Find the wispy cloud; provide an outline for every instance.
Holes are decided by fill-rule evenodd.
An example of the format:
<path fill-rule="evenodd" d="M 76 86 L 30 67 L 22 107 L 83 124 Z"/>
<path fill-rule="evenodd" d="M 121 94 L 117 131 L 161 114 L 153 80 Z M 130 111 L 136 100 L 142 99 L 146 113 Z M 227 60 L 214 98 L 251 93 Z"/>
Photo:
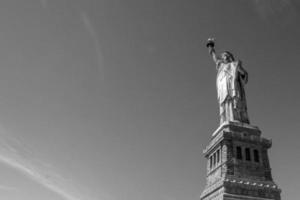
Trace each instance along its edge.
<path fill-rule="evenodd" d="M 21 172 L 33 180 L 59 195 L 66 200 L 89 200 L 93 198 L 85 196 L 77 191 L 81 191 L 81 188 L 73 185 L 66 179 L 61 175 L 54 171 L 50 166 L 50 165 L 43 162 L 34 157 L 34 155 L 21 141 L 1 133 L 0 134 L 0 162 L 4 163 L 9 166 Z M 14 188 L 9 187 L 0 185 L 0 190 L 14 190 Z"/>
<path fill-rule="evenodd" d="M 96 53 L 97 59 L 97 60 L 99 67 L 101 67 L 103 63 L 103 56 L 101 48 L 100 43 L 97 32 L 88 14 L 87 13 L 82 11 L 80 14 L 80 17 L 83 23 L 86 30 L 89 34 L 91 38 L 92 38 Z"/>

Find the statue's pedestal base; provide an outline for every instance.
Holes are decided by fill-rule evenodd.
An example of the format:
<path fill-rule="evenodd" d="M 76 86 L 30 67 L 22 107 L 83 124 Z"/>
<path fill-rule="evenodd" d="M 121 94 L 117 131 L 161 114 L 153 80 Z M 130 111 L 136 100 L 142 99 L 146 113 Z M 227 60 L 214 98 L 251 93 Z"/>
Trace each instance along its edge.
<path fill-rule="evenodd" d="M 247 124 L 236 122 L 228 122 L 222 124 L 213 134 L 211 140 L 203 153 L 208 160 L 207 165 L 207 173 L 206 186 L 200 197 L 201 200 L 281 200 L 280 193 L 281 191 L 274 182 L 272 178 L 267 151 L 271 146 L 271 140 L 261 137 L 261 132 L 258 127 Z"/>

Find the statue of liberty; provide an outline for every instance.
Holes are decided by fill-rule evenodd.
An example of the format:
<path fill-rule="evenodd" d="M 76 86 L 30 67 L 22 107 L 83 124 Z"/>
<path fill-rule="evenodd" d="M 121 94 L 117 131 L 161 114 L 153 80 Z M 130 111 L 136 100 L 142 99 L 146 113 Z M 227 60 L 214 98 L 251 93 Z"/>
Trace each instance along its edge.
<path fill-rule="evenodd" d="M 215 44 L 213 39 L 208 39 L 207 45 L 209 52 L 213 59 L 216 64 L 217 72 L 217 77 L 216 81 L 218 98 L 219 103 L 220 117 L 220 124 L 230 121 L 236 121 L 249 124 L 249 120 L 247 112 L 247 107 L 244 87 L 248 80 L 248 74 L 242 66 L 241 60 L 235 61 L 234 56 L 230 52 L 226 51 L 222 53 L 220 57 L 217 57 L 215 52 L 214 45 Z"/>

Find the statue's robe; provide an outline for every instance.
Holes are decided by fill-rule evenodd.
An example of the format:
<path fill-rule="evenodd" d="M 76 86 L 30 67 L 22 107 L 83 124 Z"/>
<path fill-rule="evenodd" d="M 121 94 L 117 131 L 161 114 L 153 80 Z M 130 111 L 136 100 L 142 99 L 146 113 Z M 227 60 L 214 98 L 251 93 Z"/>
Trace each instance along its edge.
<path fill-rule="evenodd" d="M 220 122 L 221 124 L 226 121 L 238 121 L 246 123 L 250 123 L 249 122 L 247 111 L 246 100 L 244 86 L 247 82 L 248 78 L 247 72 L 242 67 L 241 61 L 235 61 L 227 63 L 221 61 L 217 61 L 217 70 L 218 70 L 216 83 L 217 87 L 218 98 L 220 109 Z"/>

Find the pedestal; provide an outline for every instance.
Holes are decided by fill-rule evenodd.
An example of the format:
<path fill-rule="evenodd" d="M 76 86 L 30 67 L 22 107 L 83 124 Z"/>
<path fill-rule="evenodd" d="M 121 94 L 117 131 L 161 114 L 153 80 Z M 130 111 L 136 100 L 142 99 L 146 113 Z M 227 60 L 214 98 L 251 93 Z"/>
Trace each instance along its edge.
<path fill-rule="evenodd" d="M 272 178 L 268 155 L 268 150 L 272 144 L 271 140 L 261 137 L 261 132 L 258 127 L 238 122 L 226 122 L 221 125 L 213 134 L 211 139 L 208 145 L 203 152 L 207 160 L 207 171 L 206 186 L 200 197 L 201 200 L 279 200 L 281 199 L 280 195 L 281 191 Z"/>

